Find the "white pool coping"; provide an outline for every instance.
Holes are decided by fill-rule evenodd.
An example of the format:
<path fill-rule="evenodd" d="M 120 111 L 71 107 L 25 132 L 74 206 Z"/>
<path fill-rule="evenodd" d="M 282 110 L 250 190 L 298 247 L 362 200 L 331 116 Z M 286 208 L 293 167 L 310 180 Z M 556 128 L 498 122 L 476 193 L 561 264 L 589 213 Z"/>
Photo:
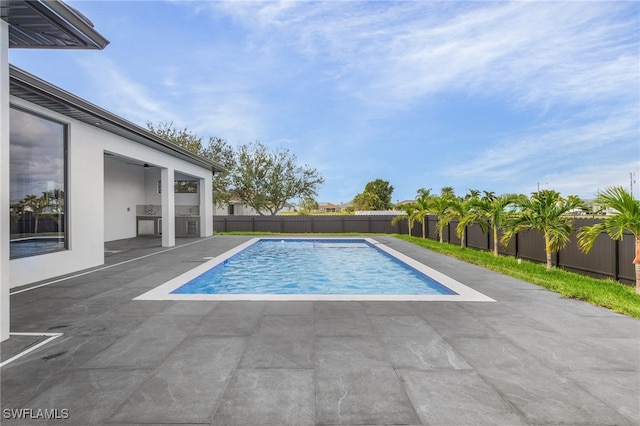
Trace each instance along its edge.
<path fill-rule="evenodd" d="M 299 237 L 294 238 L 262 237 L 252 239 L 228 251 L 133 299 L 134 300 L 165 300 L 186 301 L 446 301 L 469 302 L 495 302 L 495 300 L 461 283 L 446 275 L 419 262 L 414 259 L 399 252 L 372 238 L 348 237 L 315 237 L 311 238 Z M 339 294 L 172 294 L 171 292 L 262 239 L 269 239 L 284 240 L 288 239 L 317 241 L 324 240 L 345 240 L 362 239 L 417 270 L 458 294 L 448 295 L 383 294 L 379 295 Z"/>

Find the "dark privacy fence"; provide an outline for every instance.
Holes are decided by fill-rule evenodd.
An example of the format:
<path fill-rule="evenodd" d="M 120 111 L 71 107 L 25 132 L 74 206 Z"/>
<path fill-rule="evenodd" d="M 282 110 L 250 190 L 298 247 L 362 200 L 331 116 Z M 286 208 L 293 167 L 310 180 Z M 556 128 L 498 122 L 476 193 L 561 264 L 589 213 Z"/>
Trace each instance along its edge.
<path fill-rule="evenodd" d="M 357 233 L 408 234 L 408 225 L 406 219 L 392 226 L 392 216 L 337 216 L 213 216 L 214 232 L 231 232 L 236 231 L 286 233 Z M 634 236 L 630 233 L 625 235 L 623 241 L 614 241 L 604 234 L 599 237 L 589 254 L 585 254 L 577 247 L 575 231 L 567 246 L 554 256 L 554 265 L 570 271 L 601 278 L 611 278 L 627 284 L 635 284 L 635 273 L 632 261 L 635 255 Z M 543 236 L 536 231 L 524 231 L 515 236 L 507 247 L 499 246 L 499 253 L 537 262 L 546 263 Z M 467 228 L 465 247 L 485 250 L 493 250 L 492 231 L 484 235 L 479 226 L 475 224 Z M 455 232 L 457 221 L 452 221 L 444 231 L 444 242 L 460 245 L 460 241 Z M 437 240 L 436 216 L 429 216 L 426 222 L 426 234 L 428 239 Z M 599 219 L 577 218 L 574 223 L 575 230 L 596 223 Z M 422 237 L 422 224 L 416 221 L 412 229 L 411 236 Z"/>

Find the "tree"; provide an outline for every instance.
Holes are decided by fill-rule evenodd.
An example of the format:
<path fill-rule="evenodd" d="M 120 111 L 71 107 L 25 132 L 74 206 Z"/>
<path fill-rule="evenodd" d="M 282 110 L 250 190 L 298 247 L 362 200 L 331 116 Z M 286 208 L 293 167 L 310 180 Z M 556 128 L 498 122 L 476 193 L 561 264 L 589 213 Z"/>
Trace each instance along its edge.
<path fill-rule="evenodd" d="M 175 128 L 173 122 L 166 122 L 161 122 L 155 125 L 151 122 L 147 122 L 147 129 L 158 136 L 195 154 L 205 156 L 203 151 L 202 138 L 189 131 L 187 128 L 181 129 Z"/>
<path fill-rule="evenodd" d="M 449 210 L 455 199 L 455 194 L 452 187 L 442 187 L 440 196 L 431 196 L 429 200 L 429 211 L 437 216 L 436 228 L 438 233 L 440 243 L 443 243 L 443 233 L 448 224 L 452 219 L 452 217 Z"/>
<path fill-rule="evenodd" d="M 516 214 L 509 216 L 505 224 L 506 231 L 503 236 L 502 241 L 505 246 L 520 231 L 531 229 L 536 230 L 544 235 L 547 271 L 552 269 L 552 254 L 560 250 L 566 245 L 573 230 L 573 218 L 567 214 L 571 210 L 582 207 L 583 203 L 578 197 L 572 195 L 566 198 L 561 197 L 559 193 L 553 190 L 542 190 L 532 194 L 530 198 L 521 199 L 519 205 L 520 211 Z"/>
<path fill-rule="evenodd" d="M 230 172 L 236 168 L 236 158 L 234 148 L 225 140 L 218 137 L 210 137 L 207 146 L 202 151 L 202 156 L 217 163 L 228 171 L 215 173 L 212 180 L 213 198 L 215 204 L 219 207 L 229 204 L 233 196 L 231 178 L 232 174 Z"/>
<path fill-rule="evenodd" d="M 224 139 L 210 136 L 207 147 L 203 146 L 202 139 L 187 129 L 176 129 L 172 122 L 162 122 L 157 125 L 147 123 L 148 129 L 156 135 L 193 153 L 218 163 L 226 169 L 226 173 L 216 173 L 213 178 L 213 198 L 218 207 L 227 204 L 233 199 L 238 199 L 253 208 L 261 215 L 267 212 L 274 216 L 288 201 L 295 198 L 315 197 L 318 188 L 324 181 L 317 171 L 308 165 L 298 166 L 296 156 L 287 150 L 283 150 L 271 152 L 258 141 L 243 145 L 235 149 Z"/>
<path fill-rule="evenodd" d="M 477 223 L 485 234 L 491 227 L 493 234 L 493 253 L 496 258 L 498 255 L 499 247 L 498 232 L 502 229 L 508 215 L 512 213 L 512 207 L 517 204 L 518 200 L 522 199 L 525 195 L 507 194 L 497 196 L 492 192 L 484 191 L 485 195 L 481 198 L 473 200 L 470 205 L 471 214 L 469 218 L 473 222 Z"/>
<path fill-rule="evenodd" d="M 417 192 L 416 199 L 416 211 L 415 213 L 417 221 L 418 219 L 421 223 L 422 237 L 424 240 L 426 237 L 426 220 L 428 216 L 431 212 L 431 189 L 420 188 Z"/>
<path fill-rule="evenodd" d="M 31 211 L 35 221 L 34 226 L 34 234 L 38 233 L 39 218 L 45 214 L 45 210 L 48 204 L 46 196 L 44 192 L 43 195 L 39 197 L 35 195 L 28 195 L 22 200 L 19 203 L 23 210 L 27 210 Z"/>
<path fill-rule="evenodd" d="M 375 206 L 380 206 L 381 202 L 377 195 L 373 193 L 365 191 L 356 195 L 353 199 L 352 202 L 355 210 L 375 210 L 379 209 Z"/>
<path fill-rule="evenodd" d="M 267 211 L 273 216 L 283 208 L 287 201 L 296 198 L 313 198 L 317 193 L 318 186 L 322 184 L 324 180 L 315 169 L 308 165 L 298 166 L 296 156 L 287 149 L 271 152 L 257 140 L 252 144 L 241 145 L 237 153 L 237 165 L 230 173 L 231 193 L 236 197 L 262 215 Z"/>
<path fill-rule="evenodd" d="M 415 222 L 417 209 L 415 203 L 407 204 L 401 206 L 401 208 L 405 214 L 401 214 L 396 216 L 392 219 L 392 225 L 396 224 L 402 220 L 407 220 L 408 224 L 408 235 L 411 236 L 411 231 Z"/>
<path fill-rule="evenodd" d="M 622 240 L 623 236 L 626 231 L 630 232 L 634 235 L 635 241 L 635 257 L 633 261 L 635 267 L 636 293 L 640 295 L 640 201 L 634 199 L 632 195 L 621 187 L 617 186 L 607 188 L 596 196 L 594 203 L 605 208 L 607 207 L 616 210 L 613 214 L 607 216 L 602 222 L 581 228 L 578 234 L 578 245 L 583 251 L 588 252 L 592 249 L 596 239 L 600 234 L 605 233 L 613 240 Z"/>
<path fill-rule="evenodd" d="M 391 198 L 394 188 L 388 183 L 390 182 L 381 179 L 377 179 L 366 184 L 363 192 L 356 195 L 353 200 L 354 206 L 356 210 L 387 210 L 391 209 Z"/>
<path fill-rule="evenodd" d="M 477 200 L 480 192 L 476 190 L 469 190 L 469 191 L 464 198 L 458 197 L 452 198 L 448 211 L 449 216 L 449 220 L 458 219 L 458 224 L 456 227 L 456 234 L 460 240 L 460 247 L 465 248 L 466 227 L 476 220 L 476 216 L 471 208 L 473 202 Z"/>
<path fill-rule="evenodd" d="M 318 203 L 315 199 L 308 197 L 301 200 L 300 205 L 301 211 L 300 209 L 300 214 L 307 215 L 311 212 L 319 209 L 319 205 Z"/>

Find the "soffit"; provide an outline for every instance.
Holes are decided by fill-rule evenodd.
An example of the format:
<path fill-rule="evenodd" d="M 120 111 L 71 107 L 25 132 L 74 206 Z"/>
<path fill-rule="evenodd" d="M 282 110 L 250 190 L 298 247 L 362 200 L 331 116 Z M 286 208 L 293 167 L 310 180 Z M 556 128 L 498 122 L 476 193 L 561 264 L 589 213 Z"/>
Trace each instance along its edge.
<path fill-rule="evenodd" d="M 62 2 L 55 0 L 32 0 L 28 1 L 16 0 L 0 0 L 0 18 L 9 23 L 9 48 L 16 48 L 79 49 L 103 49 L 110 42 L 95 30 L 92 22 L 74 8 Z"/>
<path fill-rule="evenodd" d="M 47 109 L 91 125 L 133 141 L 160 151 L 205 168 L 211 169 L 214 173 L 226 171 L 221 165 L 192 153 L 159 137 L 145 129 L 107 111 L 91 103 L 46 82 L 10 64 L 10 94 L 14 96 Z"/>

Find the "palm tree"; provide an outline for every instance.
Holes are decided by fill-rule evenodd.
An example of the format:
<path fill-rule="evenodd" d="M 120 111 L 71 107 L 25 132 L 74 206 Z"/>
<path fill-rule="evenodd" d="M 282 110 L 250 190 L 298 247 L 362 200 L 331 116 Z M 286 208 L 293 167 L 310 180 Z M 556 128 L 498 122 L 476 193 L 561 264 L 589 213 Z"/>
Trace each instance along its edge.
<path fill-rule="evenodd" d="M 481 228 L 483 233 L 486 233 L 490 227 L 493 232 L 493 253 L 496 258 L 499 254 L 499 248 L 498 233 L 503 227 L 507 217 L 512 213 L 512 207 L 525 195 L 507 194 L 497 196 L 492 192 L 484 191 L 485 195 L 481 198 L 472 201 L 470 206 L 471 214 L 468 219 L 471 223 L 475 221 Z"/>
<path fill-rule="evenodd" d="M 455 194 L 452 187 L 442 187 L 440 196 L 432 196 L 429 201 L 429 210 L 437 216 L 437 222 L 436 226 L 438 233 L 440 243 L 443 243 L 443 232 L 452 218 L 450 214 L 449 210 L 455 198 Z"/>
<path fill-rule="evenodd" d="M 635 257 L 633 261 L 635 267 L 636 293 L 640 295 L 640 201 L 634 199 L 632 194 L 626 191 L 620 186 L 606 188 L 604 192 L 598 194 L 593 203 L 616 210 L 613 214 L 606 217 L 604 221 L 593 225 L 583 227 L 578 234 L 578 245 L 585 252 L 589 252 L 592 248 L 597 237 L 604 232 L 613 240 L 621 240 L 625 231 L 631 232 L 635 238 Z"/>
<path fill-rule="evenodd" d="M 408 224 L 408 235 L 411 236 L 411 232 L 416 218 L 416 212 L 417 210 L 415 204 L 406 204 L 399 207 L 406 213 L 401 215 L 395 216 L 392 220 L 392 225 L 396 224 L 402 220 L 407 220 Z"/>
<path fill-rule="evenodd" d="M 456 234 L 460 240 L 460 247 L 464 249 L 465 245 L 466 227 L 471 224 L 477 219 L 474 211 L 472 208 L 473 202 L 477 200 L 479 195 L 479 191 L 470 189 L 464 198 L 456 197 L 452 199 L 448 210 L 449 220 L 458 219 L 458 224 L 456 227 Z"/>
<path fill-rule="evenodd" d="M 43 193 L 43 196 L 27 195 L 21 202 L 25 209 L 31 211 L 33 216 L 35 220 L 34 229 L 34 234 L 38 234 L 38 228 L 39 220 L 40 216 L 44 215 L 45 208 L 49 205 L 46 197 Z"/>
<path fill-rule="evenodd" d="M 424 240 L 426 237 L 426 219 L 431 212 L 430 200 L 432 196 L 431 193 L 431 189 L 420 188 L 417 192 L 416 201 L 415 205 L 416 209 L 415 215 L 417 220 L 421 221 L 422 237 Z"/>
<path fill-rule="evenodd" d="M 503 245 L 507 245 L 511 238 L 521 231 L 531 229 L 537 230 L 544 235 L 547 271 L 552 269 L 552 254 L 563 248 L 568 242 L 573 229 L 573 218 L 566 213 L 572 210 L 583 206 L 582 200 L 572 195 L 566 198 L 561 197 L 559 193 L 553 190 L 542 190 L 532 194 L 530 198 L 522 199 L 519 206 L 521 210 L 516 214 L 508 217 L 505 225 L 506 231 L 502 239 Z"/>

